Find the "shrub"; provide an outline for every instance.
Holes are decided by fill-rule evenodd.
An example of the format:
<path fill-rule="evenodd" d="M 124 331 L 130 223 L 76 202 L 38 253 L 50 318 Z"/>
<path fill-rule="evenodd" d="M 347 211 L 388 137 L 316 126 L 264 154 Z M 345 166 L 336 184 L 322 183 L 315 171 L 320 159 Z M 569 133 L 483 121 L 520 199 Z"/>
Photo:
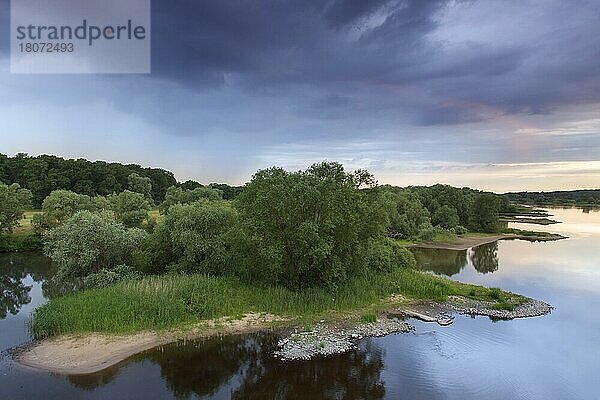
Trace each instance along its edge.
<path fill-rule="evenodd" d="M 116 220 L 129 228 L 141 228 L 143 221 L 148 219 L 148 213 L 151 209 L 150 201 L 142 194 L 126 190 L 118 194 L 113 194 L 107 197 L 111 205 L 111 208 L 114 213 Z"/>
<path fill-rule="evenodd" d="M 387 237 L 385 239 L 371 240 L 368 244 L 366 251 L 366 263 L 369 270 L 384 272 L 390 272 L 397 268 L 408 268 L 416 266 L 414 257 L 410 251 L 402 246 L 396 241 Z"/>
<path fill-rule="evenodd" d="M 32 223 L 35 231 L 39 233 L 44 233 L 62 224 L 77 212 L 86 210 L 96 212 L 109 209 L 110 207 L 106 198 L 100 196 L 92 197 L 85 195 L 79 194 L 66 190 L 55 190 L 48 195 L 44 200 L 42 204 L 42 213 L 33 216 Z"/>
<path fill-rule="evenodd" d="M 464 227 L 460 225 L 458 225 L 453 228 L 453 232 L 458 235 L 463 235 L 467 233 L 468 232 L 467 228 Z"/>
<path fill-rule="evenodd" d="M 497 288 L 490 288 L 489 291 L 489 296 L 493 299 L 497 300 L 501 299 L 502 295 L 502 293 L 501 289 Z"/>
<path fill-rule="evenodd" d="M 147 236 L 146 232 L 140 229 L 127 229 L 121 224 L 115 222 L 110 214 L 95 214 L 88 211 L 80 211 L 67 220 L 64 224 L 49 231 L 44 238 L 44 246 L 45 252 L 59 267 L 58 275 L 62 278 L 83 278 L 102 269 L 108 269 L 126 262 L 133 251 L 139 248 Z"/>
<path fill-rule="evenodd" d="M 93 288 L 104 287 L 123 280 L 127 280 L 140 279 L 143 275 L 132 267 L 124 265 L 120 265 L 110 269 L 103 269 L 96 273 L 89 275 L 83 279 L 83 285 L 86 289 Z"/>
<path fill-rule="evenodd" d="M 159 256 L 158 264 L 172 271 L 183 272 L 201 272 L 212 275 L 224 275 L 231 274 L 232 243 L 235 239 L 234 229 L 237 223 L 237 214 L 230 204 L 223 201 L 218 202 L 205 200 L 187 204 L 177 204 L 171 207 L 165 217 L 164 222 L 157 227 L 150 240 L 153 245 L 148 250 Z"/>
<path fill-rule="evenodd" d="M 177 204 L 188 204 L 199 201 L 206 200 L 217 201 L 222 199 L 222 191 L 208 187 L 198 187 L 190 190 L 175 186 L 168 188 L 164 199 L 159 208 L 162 213 L 167 213 L 170 207 Z"/>

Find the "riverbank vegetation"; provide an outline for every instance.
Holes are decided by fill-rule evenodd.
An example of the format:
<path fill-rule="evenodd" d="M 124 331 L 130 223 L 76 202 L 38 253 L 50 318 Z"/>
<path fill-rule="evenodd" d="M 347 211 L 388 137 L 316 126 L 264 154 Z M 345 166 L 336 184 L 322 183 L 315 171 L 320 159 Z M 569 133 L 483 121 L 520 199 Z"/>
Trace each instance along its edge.
<path fill-rule="evenodd" d="M 442 185 L 402 188 L 378 185 L 371 174 L 363 170 L 346 172 L 340 164 L 322 162 L 301 171 L 291 172 L 275 167 L 258 171 L 241 190 L 229 191 L 234 200 L 224 199 L 225 187 L 217 188 L 188 182 L 161 189 L 162 200 L 158 202 L 152 179 L 134 172 L 126 177 L 126 186 L 105 196 L 61 189 L 52 191 L 41 201 L 41 212 L 31 216 L 31 230 L 44 242 L 44 251 L 57 266 L 58 272 L 49 285 L 60 288 L 64 296 L 53 299 L 34 313 L 33 327 L 36 337 L 85 331 L 116 332 L 170 328 L 222 316 L 235 316 L 250 312 L 265 312 L 295 317 L 370 307 L 395 294 L 409 298 L 441 300 L 453 294 L 492 302 L 495 307 L 510 308 L 524 301 L 522 297 L 449 281 L 416 271 L 414 255 L 403 244 L 410 241 L 449 240 L 470 231 L 493 233 L 500 230 L 500 212 L 506 205 L 505 198 L 491 193 Z M 13 198 L 20 192 L 23 200 L 18 206 L 21 218 L 32 193 L 13 184 L 10 188 Z"/>
<path fill-rule="evenodd" d="M 53 300 L 35 311 L 32 330 L 37 338 L 73 333 L 99 332 L 110 333 L 129 333 L 147 330 L 158 330 L 184 327 L 206 320 L 223 316 L 239 317 L 249 312 L 264 312 L 294 319 L 320 318 L 332 313 L 350 312 L 360 309 L 364 313 L 376 313 L 385 307 L 391 307 L 386 301 L 390 296 L 397 294 L 414 299 L 444 300 L 451 295 L 458 295 L 472 299 L 488 301 L 498 309 L 511 309 L 525 302 L 527 298 L 496 289 L 464 284 L 441 278 L 409 268 L 399 268 L 392 272 L 359 277 L 339 285 L 335 291 L 322 287 L 312 287 L 299 290 L 292 290 L 280 285 L 265 286 L 249 284 L 233 278 L 208 276 L 203 274 L 151 276 L 138 280 L 129 280 L 105 287 L 73 293 Z"/>
<path fill-rule="evenodd" d="M 523 192 L 507 193 L 506 195 L 509 200 L 514 203 L 540 206 L 571 206 L 596 208 L 600 206 L 600 189 L 592 190 L 553 191 L 547 192 Z"/>

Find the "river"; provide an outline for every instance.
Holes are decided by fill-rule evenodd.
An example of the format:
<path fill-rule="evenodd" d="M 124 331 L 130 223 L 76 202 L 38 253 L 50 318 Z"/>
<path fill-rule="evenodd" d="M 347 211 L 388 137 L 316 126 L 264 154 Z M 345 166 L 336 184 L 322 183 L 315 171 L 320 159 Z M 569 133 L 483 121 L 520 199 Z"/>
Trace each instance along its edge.
<path fill-rule="evenodd" d="M 526 399 L 598 399 L 597 379 L 600 363 L 600 212 L 584 212 L 578 209 L 549 209 L 550 214 L 562 224 L 546 226 L 515 224 L 510 226 L 561 233 L 570 238 L 556 242 L 534 243 L 520 240 L 502 241 L 464 251 L 419 250 L 416 255 L 421 268 L 460 281 L 498 287 L 550 302 L 556 309 L 549 315 L 536 318 L 495 322 L 487 318 L 459 316 L 447 327 L 415 321 L 416 333 L 361 340 L 357 349 L 348 353 L 307 361 L 282 362 L 271 356 L 278 334 L 271 332 L 173 344 L 145 352 L 97 374 L 67 377 L 29 370 L 13 363 L 4 350 L 0 362 L 0 399 L 159 399 L 163 398 L 248 399 L 290 398 L 297 399 Z M 42 288 L 43 281 L 53 274 L 52 266 L 38 254 L 0 254 L 0 350 L 28 342 L 27 324 L 32 310 L 52 295 L 50 288 Z"/>

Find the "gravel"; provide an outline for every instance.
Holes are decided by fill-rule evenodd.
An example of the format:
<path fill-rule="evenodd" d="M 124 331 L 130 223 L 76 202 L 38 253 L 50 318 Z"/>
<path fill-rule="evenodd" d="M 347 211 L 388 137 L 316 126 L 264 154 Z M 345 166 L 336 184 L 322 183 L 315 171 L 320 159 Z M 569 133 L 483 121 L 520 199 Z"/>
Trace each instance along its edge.
<path fill-rule="evenodd" d="M 525 303 L 514 308 L 514 310 L 499 310 L 491 309 L 487 303 L 456 296 L 450 296 L 447 303 L 449 307 L 460 314 L 477 315 L 487 316 L 494 319 L 509 319 L 533 317 L 541 316 L 550 313 L 554 307 L 549 304 L 539 300 L 532 299 Z"/>
<path fill-rule="evenodd" d="M 448 301 L 443 303 L 425 302 L 412 306 L 413 310 L 397 310 L 387 316 L 382 316 L 374 323 L 364 323 L 348 328 L 326 324 L 323 320 L 310 331 L 306 332 L 296 331 L 278 341 L 278 347 L 273 356 L 283 360 L 308 360 L 314 357 L 331 355 L 346 352 L 356 347 L 358 341 L 366 337 L 376 337 L 399 333 L 406 333 L 414 331 L 414 327 L 400 319 L 396 318 L 397 315 L 407 317 L 430 320 L 441 325 L 450 325 L 453 319 L 452 313 L 487 316 L 493 319 L 509 319 L 541 316 L 550 313 L 554 307 L 542 301 L 532 299 L 511 311 L 505 310 L 497 310 L 490 308 L 490 303 L 470 299 L 458 296 L 449 296 Z"/>
<path fill-rule="evenodd" d="M 324 356 L 346 352 L 356 347 L 357 342 L 364 337 L 376 337 L 388 335 L 394 333 L 405 333 L 413 331 L 414 327 L 403 321 L 393 318 L 383 317 L 372 323 L 365 323 L 346 329 L 321 323 L 314 327 L 313 331 L 305 332 L 296 332 L 287 337 L 280 339 L 278 343 L 278 350 L 274 352 L 275 357 L 284 360 L 308 360 L 317 356 Z"/>

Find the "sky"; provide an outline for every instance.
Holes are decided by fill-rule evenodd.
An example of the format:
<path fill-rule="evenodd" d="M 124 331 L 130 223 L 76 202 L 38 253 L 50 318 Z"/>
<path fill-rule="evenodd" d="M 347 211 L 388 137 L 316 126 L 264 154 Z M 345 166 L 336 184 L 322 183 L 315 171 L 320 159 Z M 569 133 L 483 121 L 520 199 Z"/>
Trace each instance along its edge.
<path fill-rule="evenodd" d="M 9 0 L 0 0 L 0 153 L 54 154 L 65 157 L 133 163 L 172 170 L 180 181 L 245 183 L 256 170 L 276 165 L 294 171 L 323 160 L 342 162 L 347 169 L 367 168 L 380 182 L 403 186 L 442 183 L 496 191 L 600 188 L 600 7 L 597 0 L 481 1 L 377 0 L 213 1 L 185 0 L 152 2 L 152 74 L 143 75 L 10 75 Z"/>

